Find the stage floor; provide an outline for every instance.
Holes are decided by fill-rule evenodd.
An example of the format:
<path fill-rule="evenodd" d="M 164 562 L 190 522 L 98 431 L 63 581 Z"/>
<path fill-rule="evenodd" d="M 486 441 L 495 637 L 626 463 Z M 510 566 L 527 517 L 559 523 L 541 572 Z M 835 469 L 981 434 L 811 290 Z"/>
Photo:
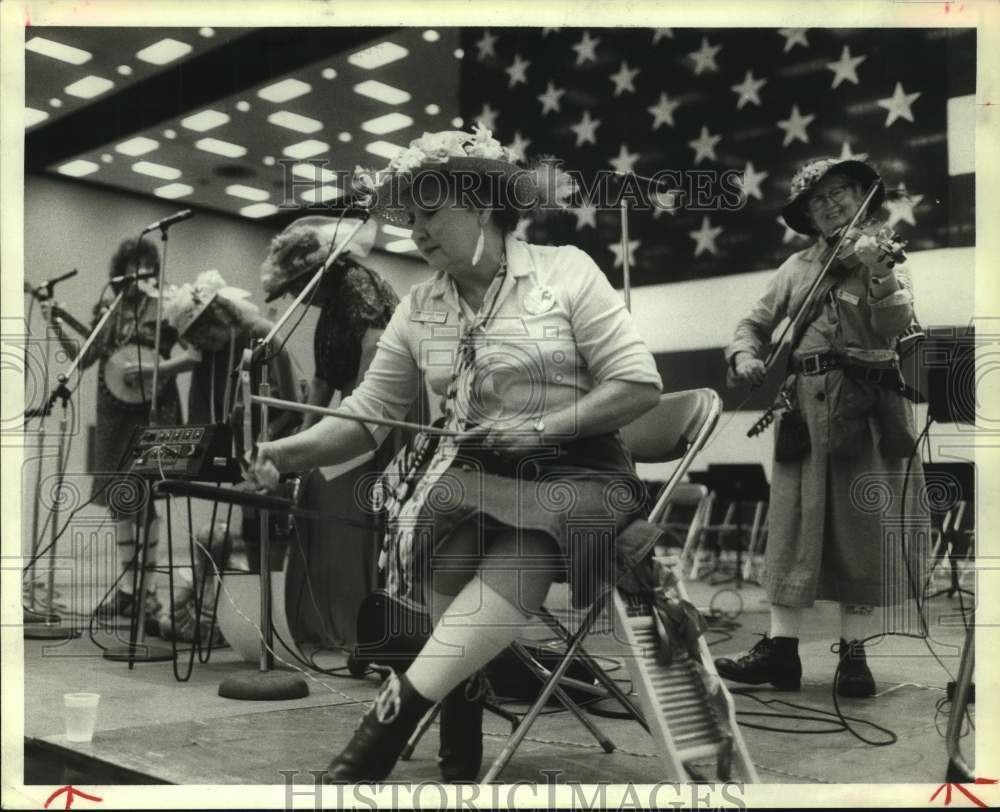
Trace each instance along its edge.
<path fill-rule="evenodd" d="M 67 643 L 25 640 L 25 697 L 26 783 L 62 784 L 75 777 L 81 783 L 284 784 L 283 772 L 298 771 L 295 781 L 309 783 L 349 739 L 367 703 L 377 693 L 378 680 L 313 676 L 306 699 L 274 702 L 236 701 L 218 697 L 218 684 L 235 670 L 255 668 L 227 648 L 214 651 L 207 665 L 196 662 L 188 682 L 177 682 L 170 662 L 129 665 L 105 660 L 87 635 Z M 742 728 L 761 781 L 771 783 L 848 783 L 943 782 L 947 760 L 943 733 L 948 717 L 936 709 L 949 678 L 920 640 L 895 637 L 870 650 L 869 658 L 881 694 L 874 700 L 840 700 L 844 714 L 889 728 L 899 739 L 892 746 L 874 747 L 843 731 L 821 736 Z M 542 715 L 502 776 L 504 782 L 545 783 L 544 771 L 560 771 L 560 782 L 654 783 L 664 779 L 652 741 L 635 722 L 599 717 L 594 719 L 619 748 L 607 755 L 569 713 Z M 795 695 L 756 687 L 747 692 L 764 701 L 783 700 L 807 707 L 803 710 L 777 704 L 766 707 L 747 695 L 735 695 L 740 722 L 795 730 L 828 729 L 831 724 L 749 715 L 764 712 L 816 715 L 833 712 L 830 685 L 837 657 L 829 649 L 838 636 L 838 617 L 834 605 L 821 605 L 809 612 L 800 649 L 804 670 L 804 689 Z M 720 656 L 750 647 L 768 622 L 761 589 L 746 585 L 740 590 L 743 606 L 735 631 L 708 633 L 713 652 Z M 102 694 L 96 733 L 92 744 L 69 744 L 63 734 L 62 693 L 89 690 Z M 955 603 L 943 596 L 929 604 L 935 651 L 953 675 L 957 672 L 964 634 Z M 401 762 L 391 777 L 395 781 L 438 781 L 436 724 L 408 762 Z M 487 760 L 498 754 L 510 725 L 487 713 L 485 747 Z M 718 588 L 697 581 L 689 586 L 692 601 L 706 607 Z M 615 643 L 596 639 L 587 649 L 600 656 L 614 657 Z M 858 724 L 857 731 L 870 740 L 885 741 L 886 733 Z M 317 660 L 327 668 L 344 664 L 342 655 L 322 655 Z M 558 584 L 550 597 L 550 607 L 566 605 Z M 973 759 L 972 733 L 963 740 L 963 754 Z M 615 672 L 627 689 L 627 670 Z M 187 656 L 183 654 L 179 670 L 186 671 Z M 550 636 L 540 626 L 539 638 Z"/>

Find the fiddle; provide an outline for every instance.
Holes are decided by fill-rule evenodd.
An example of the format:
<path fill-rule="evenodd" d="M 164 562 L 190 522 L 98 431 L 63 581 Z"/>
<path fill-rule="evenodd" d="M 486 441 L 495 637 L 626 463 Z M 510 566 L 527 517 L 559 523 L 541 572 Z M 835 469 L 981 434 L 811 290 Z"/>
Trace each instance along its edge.
<path fill-rule="evenodd" d="M 858 255 L 857 249 L 874 248 L 878 253 L 877 260 L 891 268 L 906 261 L 905 247 L 907 243 L 886 224 L 875 220 L 869 220 L 858 224 L 848 230 L 830 270 L 841 273 L 857 270 L 866 265 Z M 834 245 L 831 245 L 821 258 L 824 263 L 833 255 Z M 830 241 L 835 244 L 842 232 L 838 231 L 831 236 Z"/>

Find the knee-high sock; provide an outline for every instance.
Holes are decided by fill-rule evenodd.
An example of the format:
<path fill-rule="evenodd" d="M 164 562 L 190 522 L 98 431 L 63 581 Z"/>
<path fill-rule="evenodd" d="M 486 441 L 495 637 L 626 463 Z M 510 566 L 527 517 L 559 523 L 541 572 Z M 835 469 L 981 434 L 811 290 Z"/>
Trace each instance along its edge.
<path fill-rule="evenodd" d="M 771 608 L 771 616 L 770 637 L 798 638 L 803 613 L 802 609 L 773 604 Z"/>
<path fill-rule="evenodd" d="M 845 641 L 850 642 L 856 640 L 862 640 L 877 633 L 877 619 L 876 610 L 874 606 L 841 603 L 840 607 L 841 623 L 841 635 Z"/>
<path fill-rule="evenodd" d="M 435 627 L 433 634 L 409 669 L 406 674 L 413 687 L 424 697 L 435 702 L 440 701 L 465 679 L 488 663 L 520 635 L 528 617 L 505 597 L 494 590 L 477 575 L 471 579 L 452 601 Z"/>

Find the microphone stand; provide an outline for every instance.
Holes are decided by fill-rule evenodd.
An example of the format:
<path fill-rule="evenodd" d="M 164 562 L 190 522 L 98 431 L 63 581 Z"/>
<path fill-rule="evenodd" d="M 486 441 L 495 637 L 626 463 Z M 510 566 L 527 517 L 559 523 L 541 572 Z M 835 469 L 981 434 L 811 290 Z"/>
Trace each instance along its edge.
<path fill-rule="evenodd" d="M 624 299 L 627 311 L 631 313 L 630 280 L 629 232 L 628 229 L 628 202 L 624 195 L 620 202 L 621 210 L 621 236 L 623 267 L 623 283 Z"/>
<path fill-rule="evenodd" d="M 258 670 L 250 672 L 237 672 L 225 678 L 219 687 L 219 695 L 230 699 L 253 700 L 295 699 L 309 696 L 309 687 L 299 674 L 273 670 L 273 630 L 271 606 L 272 596 L 270 565 L 270 512 L 262 508 L 259 512 L 260 631 L 261 635 Z M 255 341 L 253 349 L 244 354 L 244 368 L 242 372 L 244 409 L 244 451 L 249 452 L 253 447 L 252 424 L 252 410 L 255 402 L 259 407 L 261 418 L 261 439 L 266 442 L 268 435 L 268 408 L 270 399 L 270 384 L 268 378 L 268 348 L 286 322 L 320 282 L 368 219 L 363 217 L 347 234 L 275 324 L 266 337 Z M 253 393 L 254 381 L 259 381 L 257 395 Z"/>

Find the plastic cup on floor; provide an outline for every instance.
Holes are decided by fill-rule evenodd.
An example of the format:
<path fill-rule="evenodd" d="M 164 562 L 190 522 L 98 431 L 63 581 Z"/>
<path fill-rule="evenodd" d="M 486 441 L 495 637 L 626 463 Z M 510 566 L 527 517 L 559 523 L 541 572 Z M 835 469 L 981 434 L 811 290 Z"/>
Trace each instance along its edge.
<path fill-rule="evenodd" d="M 66 693 L 64 697 L 64 708 L 66 724 L 66 737 L 68 742 L 91 742 L 94 734 L 98 709 L 100 694 L 94 693 Z"/>

